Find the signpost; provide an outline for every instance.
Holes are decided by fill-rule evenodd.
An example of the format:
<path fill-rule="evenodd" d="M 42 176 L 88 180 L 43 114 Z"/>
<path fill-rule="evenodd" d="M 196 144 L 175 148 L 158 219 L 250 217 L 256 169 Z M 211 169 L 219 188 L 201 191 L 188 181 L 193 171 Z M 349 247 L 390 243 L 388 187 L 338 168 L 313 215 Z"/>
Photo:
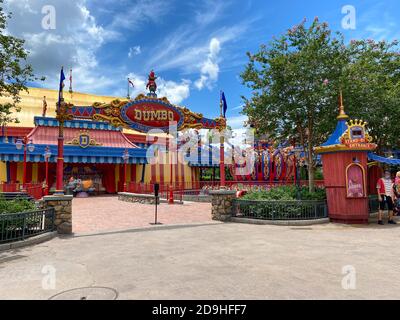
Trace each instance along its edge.
<path fill-rule="evenodd" d="M 158 222 L 157 217 L 158 219 L 158 212 L 159 194 L 159 190 L 160 186 L 157 182 L 157 184 L 154 184 L 154 188 L 155 204 L 155 218 L 154 223 L 149 223 L 152 225 L 160 225 L 163 223 Z"/>

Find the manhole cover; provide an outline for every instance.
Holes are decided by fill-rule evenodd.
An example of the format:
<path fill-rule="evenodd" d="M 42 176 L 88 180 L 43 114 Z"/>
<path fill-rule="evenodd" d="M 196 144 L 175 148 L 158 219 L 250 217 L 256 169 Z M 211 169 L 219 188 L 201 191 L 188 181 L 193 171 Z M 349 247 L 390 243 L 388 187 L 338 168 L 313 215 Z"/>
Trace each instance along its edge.
<path fill-rule="evenodd" d="M 114 300 L 118 298 L 118 293 L 115 289 L 106 287 L 85 287 L 81 288 L 77 288 L 61 292 L 49 298 L 49 300 Z"/>

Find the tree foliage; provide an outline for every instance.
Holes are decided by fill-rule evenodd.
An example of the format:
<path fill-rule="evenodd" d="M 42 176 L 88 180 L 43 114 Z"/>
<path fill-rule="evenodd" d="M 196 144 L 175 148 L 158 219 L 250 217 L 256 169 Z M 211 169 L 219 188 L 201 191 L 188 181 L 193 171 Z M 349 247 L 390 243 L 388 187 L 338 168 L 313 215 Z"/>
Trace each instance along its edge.
<path fill-rule="evenodd" d="M 32 66 L 27 63 L 28 52 L 24 48 L 24 40 L 12 36 L 7 33 L 7 21 L 11 18 L 11 14 L 4 11 L 3 4 L 4 0 L 0 0 L 0 96 L 9 98 L 9 102 L 0 104 L 0 126 L 4 126 L 11 122 L 18 122 L 18 119 L 15 113 L 20 111 L 18 104 L 20 100 L 20 91 L 27 91 L 27 87 L 26 84 L 30 81 L 39 80 L 34 76 Z"/>
<path fill-rule="evenodd" d="M 313 147 L 320 144 L 327 138 L 327 134 L 334 126 L 333 120 L 337 114 L 337 94 L 340 83 L 340 77 L 347 62 L 347 56 L 343 40 L 340 34 L 333 36 L 326 23 L 320 23 L 316 18 L 308 29 L 305 21 L 289 30 L 286 34 L 272 41 L 268 46 L 262 45 L 259 52 L 248 55 L 250 61 L 242 75 L 243 82 L 254 91 L 250 99 L 243 98 L 245 103 L 244 112 L 249 118 L 250 124 L 254 126 L 258 133 L 268 133 L 270 137 L 280 141 L 295 141 L 308 151 L 307 163 L 309 164 L 310 189 L 314 189 L 313 181 L 315 162 Z"/>
<path fill-rule="evenodd" d="M 399 122 L 400 116 L 399 97 L 400 58 L 397 48 L 398 42 L 375 42 L 371 40 L 353 41 L 345 46 L 343 35 L 338 32 L 333 34 L 326 23 L 320 23 L 317 18 L 307 28 L 305 20 L 278 38 L 274 38 L 268 45 L 261 45 L 260 50 L 254 54 L 248 53 L 249 62 L 241 76 L 244 84 L 252 89 L 252 96 L 248 98 L 243 97 L 245 104 L 243 112 L 248 116 L 250 125 L 254 126 L 259 134 L 267 134 L 278 142 L 284 141 L 299 144 L 307 151 L 307 160 L 310 182 L 310 190 L 314 190 L 314 171 L 316 163 L 313 148 L 325 142 L 334 129 L 338 112 L 338 101 L 339 91 L 343 89 L 347 113 L 353 118 L 358 118 L 368 121 L 372 135 L 377 136 L 377 142 L 382 147 L 399 145 Z"/>

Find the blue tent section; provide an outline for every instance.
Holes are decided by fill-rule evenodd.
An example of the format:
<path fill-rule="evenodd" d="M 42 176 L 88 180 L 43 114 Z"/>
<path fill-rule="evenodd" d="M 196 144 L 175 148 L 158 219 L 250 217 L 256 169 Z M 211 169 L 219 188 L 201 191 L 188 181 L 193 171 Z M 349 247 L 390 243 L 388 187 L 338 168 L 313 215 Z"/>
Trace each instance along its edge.
<path fill-rule="evenodd" d="M 342 119 L 341 118 L 338 122 L 335 130 L 329 138 L 322 146 L 326 147 L 329 146 L 334 145 L 341 144 L 340 139 L 343 134 L 348 128 L 347 123 L 346 125 L 346 120 Z"/>
<path fill-rule="evenodd" d="M 370 152 L 369 154 L 368 152 L 368 158 L 373 161 L 377 161 L 377 162 L 386 164 L 391 165 L 396 165 L 400 166 L 400 159 L 390 158 L 386 158 Z"/>

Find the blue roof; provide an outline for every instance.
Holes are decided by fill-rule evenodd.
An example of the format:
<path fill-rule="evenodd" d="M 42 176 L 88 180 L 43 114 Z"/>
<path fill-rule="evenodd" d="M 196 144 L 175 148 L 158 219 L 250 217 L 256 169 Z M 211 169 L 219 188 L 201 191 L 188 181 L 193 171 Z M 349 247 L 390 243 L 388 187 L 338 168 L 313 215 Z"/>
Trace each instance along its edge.
<path fill-rule="evenodd" d="M 323 147 L 331 146 L 334 145 L 341 144 L 340 139 L 343 134 L 348 128 L 346 119 L 339 119 L 335 130 L 324 144 L 320 145 Z"/>
<path fill-rule="evenodd" d="M 384 163 L 390 165 L 400 165 L 400 159 L 390 158 L 386 158 L 378 155 L 371 152 L 369 153 L 368 154 L 368 158 L 371 160 L 376 161 L 380 163 Z"/>

